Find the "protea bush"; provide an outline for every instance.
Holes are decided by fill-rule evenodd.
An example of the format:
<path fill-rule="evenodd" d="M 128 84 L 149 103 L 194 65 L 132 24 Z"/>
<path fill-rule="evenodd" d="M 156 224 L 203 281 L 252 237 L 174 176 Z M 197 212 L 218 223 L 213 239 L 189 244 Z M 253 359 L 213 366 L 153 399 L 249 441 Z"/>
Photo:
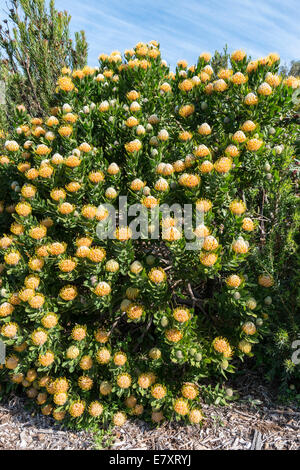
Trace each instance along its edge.
<path fill-rule="evenodd" d="M 227 69 L 212 70 L 209 53 L 201 54 L 196 65 L 189 67 L 182 59 L 173 73 L 160 55 L 159 45 L 154 41 L 124 52 L 99 55 L 99 67 L 72 71 L 65 67 L 58 78 L 50 117 L 30 117 L 22 105 L 17 108 L 15 128 L 8 137 L 2 135 L 2 153 L 0 157 L 1 209 L 0 269 L 1 275 L 0 338 L 6 346 L 6 359 L 0 374 L 2 393 L 21 387 L 44 415 L 52 415 L 56 420 L 79 427 L 106 421 L 121 425 L 129 418 L 139 417 L 157 423 L 176 418 L 198 425 L 202 420 L 201 403 L 205 398 L 204 381 L 220 382 L 230 373 L 243 368 L 245 358 L 255 355 L 256 345 L 269 330 L 275 308 L 271 298 L 280 283 L 280 273 L 261 256 L 273 218 L 269 214 L 272 197 L 290 177 L 289 168 L 293 161 L 294 130 L 280 125 L 293 107 L 292 96 L 300 81 L 293 77 L 283 78 L 278 74 L 279 56 L 274 53 L 263 59 L 250 60 L 244 51 L 234 51 Z M 146 217 L 146 230 L 138 230 L 137 215 L 131 208 L 138 208 Z M 162 208 L 174 205 L 183 211 L 166 214 Z M 193 227 L 188 233 L 184 223 L 189 210 Z M 109 208 L 116 208 L 116 221 L 112 218 Z M 124 207 L 128 218 L 124 223 Z"/>

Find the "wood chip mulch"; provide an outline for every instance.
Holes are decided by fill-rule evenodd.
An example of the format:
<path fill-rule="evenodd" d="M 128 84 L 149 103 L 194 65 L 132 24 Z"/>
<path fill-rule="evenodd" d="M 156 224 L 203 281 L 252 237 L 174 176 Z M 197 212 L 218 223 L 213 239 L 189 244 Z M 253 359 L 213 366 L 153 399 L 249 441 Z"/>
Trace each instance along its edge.
<path fill-rule="evenodd" d="M 123 428 L 115 430 L 100 442 L 96 440 L 94 433 L 82 431 L 78 432 L 61 429 L 52 419 L 25 409 L 26 398 L 11 395 L 5 402 L 0 402 L 0 450 L 16 449 L 53 450 L 86 450 L 106 448 L 117 450 L 194 450 L 217 449 L 236 450 L 240 449 L 249 450 L 295 450 L 300 449 L 300 411 L 295 406 L 285 407 L 276 404 L 269 388 L 262 384 L 258 384 L 250 377 L 249 382 L 241 380 L 240 386 L 234 388 L 240 393 L 240 400 L 225 407 L 204 404 L 203 409 L 205 420 L 202 427 L 185 426 L 178 423 L 165 424 L 159 428 L 152 428 L 143 421 L 129 421 Z"/>

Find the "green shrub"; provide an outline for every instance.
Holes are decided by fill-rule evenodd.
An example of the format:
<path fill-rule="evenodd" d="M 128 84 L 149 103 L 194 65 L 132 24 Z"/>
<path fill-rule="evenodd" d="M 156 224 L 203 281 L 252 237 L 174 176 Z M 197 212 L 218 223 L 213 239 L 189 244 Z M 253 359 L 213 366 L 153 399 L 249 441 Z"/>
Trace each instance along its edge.
<path fill-rule="evenodd" d="M 275 53 L 259 61 L 250 61 L 242 50 L 231 54 L 231 69 L 213 70 L 209 64 L 210 54 L 203 53 L 193 68 L 180 60 L 174 74 L 161 59 L 158 45 L 154 42 L 125 52 L 123 61 L 119 52 L 99 56 L 99 69 L 85 67 L 72 73 L 65 67 L 58 79 L 51 114 L 44 119 L 25 116 L 8 142 L 3 139 L 3 154 L 0 158 L 0 176 L 2 196 L 2 217 L 11 217 L 10 232 L 1 237 L 1 338 L 7 345 L 7 358 L 1 377 L 4 394 L 13 387 L 23 386 L 28 396 L 41 407 L 42 413 L 79 427 L 94 424 L 103 419 L 120 426 L 128 416 L 139 416 L 157 423 L 165 419 L 186 419 L 193 423 L 201 422 L 201 401 L 206 395 L 201 383 L 209 378 L 219 382 L 230 373 L 243 368 L 243 359 L 255 355 L 259 341 L 271 333 L 278 305 L 265 300 L 279 292 L 282 266 L 294 250 L 294 234 L 297 223 L 294 206 L 294 184 L 289 171 L 294 160 L 295 123 L 280 125 L 293 108 L 292 95 L 299 82 L 292 76 L 284 80 L 278 75 L 279 59 Z M 135 216 L 144 211 L 150 222 L 139 238 L 134 236 L 139 228 Z M 162 204 L 185 206 L 186 212 L 165 215 Z M 126 196 L 126 209 L 138 209 L 124 222 L 119 196 Z M 192 210 L 193 231 L 191 240 L 187 225 L 181 227 L 182 217 L 186 223 L 189 208 Z M 106 202 L 117 210 L 117 225 L 114 229 Z M 113 237 L 104 238 L 101 234 L 105 222 Z M 278 260 L 283 240 L 289 241 Z M 159 238 L 155 233 L 157 215 Z"/>

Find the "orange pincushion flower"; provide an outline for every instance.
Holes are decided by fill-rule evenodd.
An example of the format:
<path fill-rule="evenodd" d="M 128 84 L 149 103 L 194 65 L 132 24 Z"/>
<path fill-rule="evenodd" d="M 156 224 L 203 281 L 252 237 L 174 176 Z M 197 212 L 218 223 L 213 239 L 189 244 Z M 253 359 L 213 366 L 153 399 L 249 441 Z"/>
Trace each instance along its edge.
<path fill-rule="evenodd" d="M 195 110 L 195 109 L 194 105 L 190 104 L 186 104 L 188 105 L 183 105 L 179 110 L 179 114 L 180 116 L 185 118 L 193 114 Z"/>
<path fill-rule="evenodd" d="M 165 271 L 161 268 L 152 268 L 148 275 L 148 276 L 150 280 L 151 281 L 156 284 L 159 284 L 165 281 L 167 276 L 166 275 Z"/>
<path fill-rule="evenodd" d="M 205 135 L 210 135 L 212 131 L 211 132 L 211 128 L 208 123 L 204 123 L 200 125 L 198 129 L 198 133 L 201 135 L 207 136 Z"/>
<path fill-rule="evenodd" d="M 93 219 L 96 215 L 97 211 L 97 207 L 92 205 L 84 205 L 81 211 L 82 216 L 88 219 Z"/>
<path fill-rule="evenodd" d="M 243 237 L 239 237 L 236 241 L 233 242 L 232 247 L 233 251 L 238 254 L 246 254 L 249 250 L 249 243 L 242 238 Z"/>
<path fill-rule="evenodd" d="M 181 160 L 177 160 L 173 165 L 174 171 L 177 172 L 181 172 L 185 170 L 185 165 L 184 161 Z"/>
<path fill-rule="evenodd" d="M 47 351 L 43 354 L 40 354 L 39 357 L 38 361 L 40 365 L 44 366 L 42 367 L 47 367 L 54 363 L 55 357 L 54 353 L 51 351 Z"/>
<path fill-rule="evenodd" d="M 212 344 L 213 344 L 213 347 L 218 353 L 223 354 L 224 357 L 229 358 L 232 354 L 232 349 L 227 339 L 222 337 L 218 337 L 216 338 L 215 338 Z"/>
<path fill-rule="evenodd" d="M 36 151 L 37 155 L 43 156 L 48 154 L 49 152 L 50 154 L 51 149 L 49 147 L 44 144 L 41 144 L 37 146 Z"/>
<path fill-rule="evenodd" d="M 111 288 L 109 284 L 107 282 L 103 281 L 98 283 L 94 291 L 97 296 L 99 297 L 103 297 L 109 295 L 111 292 Z"/>
<path fill-rule="evenodd" d="M 179 240 L 182 236 L 182 232 L 175 227 L 171 226 L 163 229 L 162 236 L 163 240 L 170 242 L 173 242 Z"/>
<path fill-rule="evenodd" d="M 85 402 L 80 400 L 72 402 L 69 408 L 69 414 L 73 417 L 79 417 L 84 413 L 85 407 Z"/>
<path fill-rule="evenodd" d="M 132 382 L 131 376 L 127 373 L 124 373 L 117 376 L 117 380 L 116 381 L 118 386 L 122 389 L 126 389 L 130 387 Z"/>
<path fill-rule="evenodd" d="M 196 201 L 196 209 L 200 212 L 204 212 L 204 213 L 209 211 L 212 207 L 212 203 L 210 200 L 206 199 L 200 199 Z"/>
<path fill-rule="evenodd" d="M 83 153 L 87 153 L 90 152 L 92 148 L 91 145 L 86 142 L 82 142 L 84 143 L 81 143 L 79 147 L 78 147 L 80 151 L 85 152 Z"/>
<path fill-rule="evenodd" d="M 109 333 L 102 329 L 98 329 L 95 333 L 95 337 L 96 341 L 102 343 L 106 343 L 109 339 Z"/>
<path fill-rule="evenodd" d="M 82 341 L 86 336 L 86 328 L 85 326 L 77 325 L 73 328 L 71 336 L 75 341 Z"/>
<path fill-rule="evenodd" d="M 69 272 L 73 271 L 76 267 L 77 264 L 76 261 L 71 258 L 66 258 L 68 259 L 61 260 L 58 265 L 61 272 Z"/>
<path fill-rule="evenodd" d="M 27 172 L 25 167 L 24 169 L 26 178 L 30 180 L 34 180 L 35 179 L 39 176 L 39 172 L 38 170 L 34 168 L 28 169 L 28 171 Z"/>
<path fill-rule="evenodd" d="M 111 357 L 110 351 L 107 348 L 103 347 L 104 348 L 99 349 L 96 354 L 96 359 L 99 364 L 106 364 L 110 361 Z"/>
<path fill-rule="evenodd" d="M 67 125 L 66 126 L 62 126 L 58 129 L 58 133 L 59 133 L 61 137 L 70 137 L 73 131 L 73 128 L 71 126 Z"/>
<path fill-rule="evenodd" d="M 68 191 L 72 193 L 76 192 L 81 188 L 81 184 L 79 182 L 73 181 L 69 183 L 64 187 L 68 190 Z"/>
<path fill-rule="evenodd" d="M 3 325 L 0 331 L 1 331 L 1 335 L 7 338 L 13 338 L 17 335 L 18 329 L 18 325 L 15 323 L 10 322 Z"/>
<path fill-rule="evenodd" d="M 246 211 L 246 207 L 244 202 L 242 201 L 241 201 L 236 200 L 232 201 L 229 207 L 230 211 L 235 215 L 241 215 Z"/>
<path fill-rule="evenodd" d="M 43 317 L 41 320 L 43 327 L 49 329 L 55 327 L 58 323 L 58 318 L 56 314 L 51 312 L 50 312 L 43 316 Z"/>
<path fill-rule="evenodd" d="M 218 258 L 218 255 L 215 253 L 201 253 L 199 257 L 201 264 L 202 264 L 207 267 L 209 267 L 213 266 L 216 262 Z"/>
<path fill-rule="evenodd" d="M 251 132 L 256 128 L 256 124 L 252 121 L 250 120 L 246 120 L 248 121 L 245 121 L 241 127 L 242 131 L 247 132 Z"/>
<path fill-rule="evenodd" d="M 134 320 L 139 320 L 143 314 L 144 312 L 143 306 L 139 304 L 130 303 L 126 310 L 127 315 L 129 319 Z"/>
<path fill-rule="evenodd" d="M 141 180 L 138 177 L 131 182 L 130 187 L 133 191 L 140 191 L 145 185 L 145 183 Z"/>
<path fill-rule="evenodd" d="M 87 370 L 91 369 L 93 365 L 93 361 L 91 357 L 88 355 L 84 355 L 81 359 L 79 363 L 79 367 L 83 370 Z M 68 357 L 71 358 L 70 355 L 70 351 L 68 351 L 69 355 Z M 73 355 L 75 355 L 75 351 L 73 351 Z M 76 355 L 75 359 L 78 356 L 78 355 Z M 76 353 L 77 354 L 77 350 Z M 78 353 L 79 354 L 79 350 Z"/>
<path fill-rule="evenodd" d="M 19 297 L 21 301 L 26 302 L 32 297 L 34 296 L 35 292 L 32 288 L 25 288 L 27 289 L 22 289 L 19 293 Z"/>
<path fill-rule="evenodd" d="M 207 161 L 202 162 L 199 168 L 202 174 L 206 174 L 211 173 L 212 169 L 213 171 L 214 165 L 209 160 L 205 160 Z"/>
<path fill-rule="evenodd" d="M 193 188 L 199 185 L 201 180 L 201 179 L 198 175 L 185 173 L 180 176 L 178 181 L 180 185 L 189 188 Z"/>
<path fill-rule="evenodd" d="M 30 184 L 25 184 L 21 189 L 21 193 L 23 197 L 28 198 L 33 198 L 35 195 L 37 191 L 36 187 Z"/>
<path fill-rule="evenodd" d="M 175 328 L 173 328 L 165 331 L 165 335 L 166 339 L 170 342 L 175 343 L 179 342 L 183 337 L 183 333 L 179 330 Z"/>
<path fill-rule="evenodd" d="M 49 247 L 49 252 L 53 255 L 57 256 L 63 254 L 66 250 L 67 244 L 63 242 L 64 243 L 58 242 L 53 242 Z"/>
<path fill-rule="evenodd" d="M 92 389 L 93 385 L 93 381 L 90 377 L 86 376 L 80 376 L 78 380 L 78 385 L 82 390 L 87 391 Z"/>
<path fill-rule="evenodd" d="M 211 58 L 211 54 L 208 52 L 205 52 L 201 53 L 199 57 L 200 59 L 204 59 L 205 62 L 209 62 Z"/>
<path fill-rule="evenodd" d="M 203 419 L 203 415 L 201 410 L 196 408 L 192 410 L 191 410 L 188 416 L 189 420 L 191 424 L 199 424 Z"/>
<path fill-rule="evenodd" d="M 103 413 L 103 409 L 104 409 L 102 404 L 101 403 L 97 401 L 92 401 L 94 402 L 91 402 L 88 408 L 88 411 L 91 416 L 95 418 L 99 416 Z"/>
<path fill-rule="evenodd" d="M 264 287 L 269 288 L 267 287 L 272 287 L 274 284 L 274 280 L 272 276 L 263 274 L 258 277 L 258 284 Z"/>
<path fill-rule="evenodd" d="M 76 246 L 81 247 L 83 246 L 90 247 L 93 241 L 93 239 L 91 237 L 87 236 L 79 238 L 76 241 Z"/>
<path fill-rule="evenodd" d="M 92 183 L 96 184 L 100 182 L 103 182 L 105 178 L 103 172 L 101 171 L 94 171 L 89 174 L 89 179 Z"/>
<path fill-rule="evenodd" d="M 221 92 L 225 91 L 228 87 L 227 83 L 222 79 L 218 79 L 212 84 L 214 85 L 210 84 L 213 88 L 213 90 L 218 91 L 216 92 Z"/>
<path fill-rule="evenodd" d="M 40 168 L 39 169 L 39 176 L 41 176 L 43 178 L 50 178 L 52 176 L 53 172 L 53 167 L 47 164 L 42 164 Z"/>
<path fill-rule="evenodd" d="M 0 317 L 4 317 L 8 316 L 12 314 L 14 310 L 14 306 L 7 302 L 4 302 L 4 303 L 0 305 Z"/>
<path fill-rule="evenodd" d="M 176 413 L 182 416 L 184 416 L 188 414 L 189 412 L 189 405 L 187 400 L 183 398 L 178 398 L 174 403 L 174 404 L 173 408 Z"/>
<path fill-rule="evenodd" d="M 189 309 L 184 307 L 177 307 L 173 312 L 173 316 L 175 320 L 181 323 L 184 323 L 188 321 L 191 317 L 191 315 Z"/>
<path fill-rule="evenodd" d="M 152 209 L 157 206 L 159 201 L 153 196 L 148 196 L 144 198 L 143 197 L 142 203 L 146 208 L 151 209 Z"/>
<path fill-rule="evenodd" d="M 240 276 L 233 274 L 226 278 L 226 284 L 230 287 L 237 288 L 241 285 L 242 281 L 242 278 Z"/>
<path fill-rule="evenodd" d="M 253 93 L 248 93 L 245 98 L 244 101 L 246 105 L 252 106 L 257 104 L 258 102 L 258 97 Z"/>
<path fill-rule="evenodd" d="M 16 235 L 22 235 L 20 234 L 24 233 L 24 226 L 21 224 L 19 224 L 15 222 L 11 225 L 10 230 L 11 232 Z"/>
<path fill-rule="evenodd" d="M 48 339 L 48 335 L 47 332 L 42 329 L 38 329 L 33 332 L 31 336 L 31 339 L 34 345 L 38 346 L 42 346 L 47 340 Z"/>
<path fill-rule="evenodd" d="M 129 142 L 125 144 L 125 148 L 127 152 L 131 153 L 136 152 L 140 150 L 142 146 L 141 142 L 137 139 L 134 140 Z"/>
<path fill-rule="evenodd" d="M 208 227 L 207 228 L 204 224 L 200 224 L 195 228 L 194 233 L 198 238 L 204 238 L 210 235 L 210 231 Z"/>
<path fill-rule="evenodd" d="M 43 245 L 36 247 L 35 251 L 37 256 L 41 258 L 48 257 L 49 255 L 48 249 L 48 245 Z"/>
<path fill-rule="evenodd" d="M 109 382 L 105 381 L 103 381 L 100 385 L 100 393 L 105 396 L 110 394 L 112 390 L 112 386 Z"/>
<path fill-rule="evenodd" d="M 29 304 L 32 308 L 39 309 L 42 307 L 45 301 L 45 298 L 43 294 L 39 293 L 31 297 L 28 301 Z"/>
<path fill-rule="evenodd" d="M 21 255 L 18 251 L 14 250 L 16 251 L 10 251 L 10 252 L 5 254 L 4 256 L 4 260 L 6 264 L 12 266 L 16 266 L 19 262 L 21 259 Z"/>
<path fill-rule="evenodd" d="M 51 116 L 47 119 L 46 124 L 46 125 L 50 127 L 55 126 L 59 124 L 59 121 L 55 116 Z"/>
<path fill-rule="evenodd" d="M 256 327 L 254 323 L 252 322 L 245 322 L 247 323 L 243 324 L 242 329 L 243 330 L 245 334 L 250 335 L 254 335 L 256 332 Z"/>
<path fill-rule="evenodd" d="M 17 368 L 19 361 L 18 357 L 14 355 L 10 355 L 12 356 L 7 357 L 5 361 L 5 367 L 8 369 L 12 370 Z"/>
<path fill-rule="evenodd" d="M 113 424 L 116 426 L 123 426 L 127 420 L 127 417 L 125 413 L 123 412 L 118 412 L 113 415 Z"/>
<path fill-rule="evenodd" d="M 198 394 L 198 390 L 196 385 L 192 383 L 187 383 L 182 386 L 181 392 L 184 398 L 186 398 L 192 400 L 196 398 Z"/>
<path fill-rule="evenodd" d="M 200 157 L 204 157 L 210 154 L 210 153 L 209 149 L 204 145 L 202 144 L 197 147 L 196 148 L 193 153 L 194 153 L 195 156 Z"/>
<path fill-rule="evenodd" d="M 67 113 L 63 116 L 63 120 L 70 123 L 75 123 L 77 121 L 78 117 L 78 116 L 70 112 L 68 113 Z"/>
<path fill-rule="evenodd" d="M 229 79 L 232 75 L 233 71 L 230 69 L 220 69 L 218 73 L 218 77 L 221 79 L 226 80 L 224 79 Z"/>
<path fill-rule="evenodd" d="M 161 85 L 160 86 L 160 90 L 164 92 L 165 93 L 171 92 L 172 90 L 172 88 L 169 83 L 165 82 Z"/>
<path fill-rule="evenodd" d="M 184 142 L 187 141 L 191 140 L 193 136 L 191 132 L 186 131 L 182 131 L 181 133 L 180 131 L 178 138 L 179 136 L 179 140 L 184 141 Z"/>
<path fill-rule="evenodd" d="M 219 244 L 215 237 L 214 237 L 210 235 L 206 237 L 205 238 L 203 242 L 202 248 L 207 251 L 212 251 L 218 248 Z"/>
<path fill-rule="evenodd" d="M 230 170 L 232 166 L 232 162 L 231 158 L 227 157 L 221 157 L 215 162 L 214 167 L 217 172 L 223 174 L 228 173 Z"/>
<path fill-rule="evenodd" d="M 258 94 L 265 96 L 269 96 L 272 92 L 272 88 L 271 87 L 268 83 L 264 82 L 259 86 L 257 90 Z"/>
<path fill-rule="evenodd" d="M 242 61 L 246 55 L 246 52 L 242 50 L 235 50 L 231 55 L 231 59 L 237 62 Z"/>
<path fill-rule="evenodd" d="M 78 292 L 76 287 L 71 285 L 67 285 L 60 290 L 59 295 L 63 300 L 67 301 L 71 301 L 75 299 L 77 297 L 78 293 Z"/>
<path fill-rule="evenodd" d="M 255 227 L 254 224 L 254 223 L 251 218 L 246 217 L 243 219 L 242 226 L 243 230 L 248 231 L 253 231 Z"/>
<path fill-rule="evenodd" d="M 246 137 L 243 131 L 238 131 L 233 134 L 232 138 L 235 142 L 242 143 L 246 141 Z"/>
<path fill-rule="evenodd" d="M 12 305 L 16 306 L 14 305 L 20 305 L 21 303 L 21 299 L 19 298 L 19 294 L 17 293 L 12 293 L 10 297 L 9 296 L 9 301 Z"/>
<path fill-rule="evenodd" d="M 40 258 L 34 258 L 36 257 L 29 259 L 28 266 L 29 268 L 34 271 L 41 271 L 44 265 L 44 260 Z"/>
<path fill-rule="evenodd" d="M 182 91 L 188 92 L 188 91 L 192 90 L 193 86 L 194 86 L 193 81 L 189 79 L 186 79 L 179 83 L 178 88 Z"/>
<path fill-rule="evenodd" d="M 91 261 L 92 261 L 96 263 L 102 262 L 105 258 L 106 257 L 106 253 L 105 249 L 98 247 L 93 247 L 89 250 L 88 257 Z"/>
<path fill-rule="evenodd" d="M 40 283 L 40 279 L 39 276 L 35 275 L 30 275 L 26 277 L 24 283 L 27 288 L 33 289 L 37 289 Z"/>
<path fill-rule="evenodd" d="M 243 84 L 247 82 L 247 76 L 240 72 L 236 72 L 231 78 L 231 81 L 235 84 L 239 85 Z"/>
<path fill-rule="evenodd" d="M 125 121 L 125 125 L 130 128 L 137 126 L 139 123 L 138 119 L 136 118 L 137 117 L 131 116 Z"/>
<path fill-rule="evenodd" d="M 154 410 L 151 415 L 151 418 L 154 423 L 160 423 L 164 418 L 163 412 L 159 410 Z"/>
<path fill-rule="evenodd" d="M 131 101 L 135 101 L 140 97 L 140 93 L 134 90 L 131 91 L 126 94 L 127 98 Z"/>
<path fill-rule="evenodd" d="M 51 199 L 53 199 L 55 201 L 59 201 L 61 199 L 65 199 L 66 197 L 66 191 L 62 188 L 53 188 L 50 194 Z"/>
<path fill-rule="evenodd" d="M 154 384 L 151 389 L 151 393 L 152 397 L 158 400 L 163 399 L 166 395 L 167 394 L 167 390 L 165 386 L 161 384 Z"/>
<path fill-rule="evenodd" d="M 66 92 L 70 92 L 74 89 L 74 85 L 70 77 L 64 76 L 63 76 L 59 78 L 57 84 L 58 82 L 58 87 L 62 90 Z"/>
<path fill-rule="evenodd" d="M 23 217 L 25 217 L 31 214 L 32 210 L 32 209 L 31 205 L 27 202 L 21 202 L 19 203 L 18 203 L 15 209 L 17 214 Z"/>
<path fill-rule="evenodd" d="M 146 389 L 150 387 L 155 381 L 155 379 L 151 373 L 149 372 L 147 373 L 143 373 L 139 375 L 138 380 L 138 384 L 141 388 Z"/>
<path fill-rule="evenodd" d="M 0 240 L 0 248 L 2 249 L 6 249 L 13 243 L 13 239 L 12 236 L 8 236 L 4 235 Z"/>
<path fill-rule="evenodd" d="M 257 151 L 262 146 L 263 142 L 261 140 L 254 138 L 249 140 L 248 141 L 246 145 L 248 150 L 253 151 Z"/>
<path fill-rule="evenodd" d="M 127 362 L 127 358 L 126 354 L 121 351 L 120 351 L 116 353 L 115 354 L 113 359 L 115 364 L 115 365 L 119 366 L 123 366 Z"/>
<path fill-rule="evenodd" d="M 65 159 L 65 165 L 71 168 L 75 168 L 79 166 L 81 162 L 81 159 L 77 156 L 75 155 L 71 155 Z"/>
<path fill-rule="evenodd" d="M 45 237 L 47 233 L 47 229 L 45 226 L 39 225 L 41 226 L 33 227 L 29 230 L 29 236 L 34 239 L 37 240 L 39 240 Z"/>

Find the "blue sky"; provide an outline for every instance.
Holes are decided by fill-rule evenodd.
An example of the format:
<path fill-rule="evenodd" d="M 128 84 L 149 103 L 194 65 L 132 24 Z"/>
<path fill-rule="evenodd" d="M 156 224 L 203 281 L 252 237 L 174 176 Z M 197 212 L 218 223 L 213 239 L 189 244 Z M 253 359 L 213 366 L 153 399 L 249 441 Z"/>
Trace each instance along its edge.
<path fill-rule="evenodd" d="M 56 9 L 69 11 L 72 16 L 71 27 L 72 31 L 85 29 L 89 45 L 89 65 L 96 65 L 99 52 L 109 53 L 117 49 L 121 51 L 133 47 L 138 41 L 147 42 L 152 39 L 158 40 L 161 45 L 162 56 L 173 66 L 180 59 L 185 59 L 191 64 L 196 62 L 201 51 L 210 51 L 221 50 L 227 42 L 230 51 L 242 47 L 253 57 L 261 57 L 275 51 L 279 53 L 283 63 L 300 58 L 300 9 L 298 0 L 164 0 L 160 1 L 156 0 L 56 0 Z"/>

